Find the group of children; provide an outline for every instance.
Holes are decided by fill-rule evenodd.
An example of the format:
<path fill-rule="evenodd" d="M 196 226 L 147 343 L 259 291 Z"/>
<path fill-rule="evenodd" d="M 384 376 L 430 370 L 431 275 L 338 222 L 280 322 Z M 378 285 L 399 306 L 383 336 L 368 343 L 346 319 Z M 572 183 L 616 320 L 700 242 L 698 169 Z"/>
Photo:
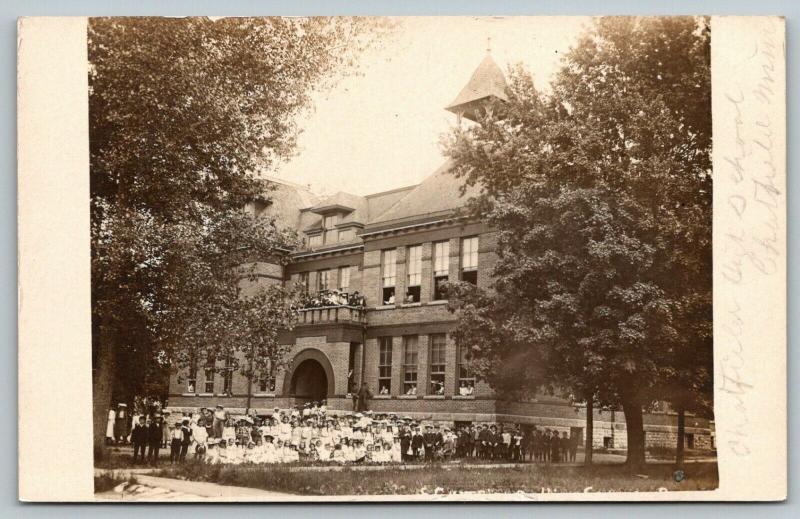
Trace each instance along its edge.
<path fill-rule="evenodd" d="M 392 413 L 378 414 L 368 411 L 362 413 L 328 414 L 325 404 L 314 404 L 298 408 L 276 409 L 267 417 L 231 416 L 219 405 L 215 410 L 207 409 L 182 417 L 170 427 L 171 461 L 181 461 L 189 454 L 208 463 L 264 463 L 329 462 L 341 464 L 373 463 L 380 464 L 443 460 L 455 457 L 494 460 L 556 462 L 574 461 L 578 445 L 577 440 L 555 430 L 531 428 L 524 431 L 517 426 L 489 425 L 464 425 L 455 429 L 432 422 L 424 423 Z"/>

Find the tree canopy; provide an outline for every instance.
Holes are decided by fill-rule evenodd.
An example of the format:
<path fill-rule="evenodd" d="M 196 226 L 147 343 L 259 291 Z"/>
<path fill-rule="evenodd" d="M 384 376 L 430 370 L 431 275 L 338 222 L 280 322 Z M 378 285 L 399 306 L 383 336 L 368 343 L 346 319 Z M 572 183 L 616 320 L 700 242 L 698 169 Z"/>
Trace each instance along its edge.
<path fill-rule="evenodd" d="M 91 18 L 88 26 L 94 389 L 96 432 L 101 427 L 114 390 L 123 401 L 147 386 L 143 378 L 152 371 L 165 382 L 164 369 L 187 364 L 194 359 L 245 353 L 245 359 L 268 354 L 279 361 L 282 350 L 276 345 L 278 328 L 292 325 L 291 293 L 280 286 L 266 287 L 243 298 L 240 281 L 253 278 L 255 261 L 283 262 L 296 243 L 296 235 L 271 218 L 254 218 L 243 209 L 254 199 L 269 203 L 270 185 L 257 175 L 291 153 L 297 136 L 296 117 L 310 105 L 310 94 L 355 70 L 354 58 L 386 29 L 365 18 Z M 248 362 L 247 375 L 264 366 Z"/>
<path fill-rule="evenodd" d="M 600 405 L 623 406 L 628 427 L 629 463 L 644 464 L 643 409 L 655 400 L 709 401 L 711 393 L 711 148 L 710 29 L 706 19 L 685 17 L 633 18 L 600 18 L 566 55 L 547 95 L 537 90 L 529 73 L 520 66 L 511 71 L 508 102 L 488 112 L 479 125 L 457 129 L 446 140 L 447 153 L 454 161 L 454 174 L 483 189 L 470 208 L 497 230 L 499 259 L 494 269 L 494 290 L 484 293 L 470 287 L 453 287 L 451 307 L 459 313 L 458 341 L 470 346 L 475 370 L 496 388 L 516 391 L 567 390 L 580 400 L 593 396 Z"/>

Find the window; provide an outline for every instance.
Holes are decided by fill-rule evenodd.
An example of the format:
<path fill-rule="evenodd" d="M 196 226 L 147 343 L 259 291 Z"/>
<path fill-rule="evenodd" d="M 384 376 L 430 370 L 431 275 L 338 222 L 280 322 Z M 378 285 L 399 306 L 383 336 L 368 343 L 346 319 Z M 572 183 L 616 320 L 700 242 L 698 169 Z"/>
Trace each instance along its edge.
<path fill-rule="evenodd" d="M 310 248 L 312 248 L 319 247 L 323 245 L 323 238 L 322 234 L 318 234 L 310 236 L 309 236 L 308 240 L 308 244 Z"/>
<path fill-rule="evenodd" d="M 695 438 L 693 433 L 686 433 L 685 436 L 685 448 L 690 449 L 694 449 L 695 447 Z"/>
<path fill-rule="evenodd" d="M 391 394 L 392 354 L 392 337 L 381 337 L 379 340 L 379 362 L 378 385 L 380 395 L 387 395 Z"/>
<path fill-rule="evenodd" d="M 225 362 L 225 366 L 223 380 L 223 392 L 225 395 L 232 396 L 232 389 L 233 367 L 233 359 L 231 356 L 227 356 Z"/>
<path fill-rule="evenodd" d="M 418 336 L 405 336 L 403 339 L 403 393 L 407 395 L 417 395 L 417 390 L 418 351 Z"/>
<path fill-rule="evenodd" d="M 446 334 L 436 334 L 430 336 L 430 346 L 429 350 L 430 354 L 430 387 L 429 394 L 436 395 L 444 395 L 445 373 L 446 359 L 445 355 L 446 347 Z"/>
<path fill-rule="evenodd" d="M 190 359 L 188 376 L 187 385 L 187 393 L 195 393 L 197 386 L 197 361 L 193 353 Z"/>
<path fill-rule="evenodd" d="M 396 268 L 396 249 L 390 249 L 382 251 L 382 300 L 384 304 L 395 304 Z"/>
<path fill-rule="evenodd" d="M 462 396 L 470 396 L 474 394 L 475 382 L 475 378 L 471 371 L 468 368 L 468 348 L 460 345 L 458 347 L 458 363 L 457 367 L 458 381 L 458 394 Z"/>
<path fill-rule="evenodd" d="M 449 272 L 449 241 L 435 242 L 434 245 L 434 300 L 443 300 L 445 297 L 443 286 L 448 280 Z"/>
<path fill-rule="evenodd" d="M 463 238 L 461 244 L 461 280 L 467 282 L 474 284 L 477 284 L 478 250 L 478 237 L 471 237 L 469 238 Z"/>
<path fill-rule="evenodd" d="M 345 292 L 349 292 L 350 276 L 350 266 L 339 267 L 338 274 L 338 287 L 340 291 Z"/>
<path fill-rule="evenodd" d="M 269 393 L 271 394 L 275 392 L 275 379 L 274 370 L 272 369 L 272 365 L 271 361 L 261 374 L 258 382 L 259 392 L 264 393 Z"/>
<path fill-rule="evenodd" d="M 309 287 L 309 273 L 307 272 L 301 272 L 298 276 L 298 282 L 300 286 L 301 286 L 304 293 L 308 293 Z"/>
<path fill-rule="evenodd" d="M 340 214 L 335 215 L 325 216 L 323 220 L 323 230 L 324 236 L 323 240 L 325 244 L 335 243 L 338 237 L 338 232 L 334 227 L 340 222 L 341 218 Z"/>
<path fill-rule="evenodd" d="M 349 229 L 338 230 L 338 241 L 341 242 L 353 240 L 355 237 L 355 230 L 351 228 Z"/>
<path fill-rule="evenodd" d="M 210 356 L 204 369 L 204 376 L 205 380 L 204 387 L 204 393 L 214 393 L 214 380 L 215 358 Z"/>
<path fill-rule="evenodd" d="M 321 291 L 327 290 L 331 287 L 329 287 L 330 274 L 330 270 L 326 269 L 327 270 L 321 270 L 317 272 L 318 290 Z"/>
<path fill-rule="evenodd" d="M 420 302 L 421 277 L 422 265 L 422 245 L 408 247 L 407 252 L 407 292 L 404 303 L 413 303 Z"/>

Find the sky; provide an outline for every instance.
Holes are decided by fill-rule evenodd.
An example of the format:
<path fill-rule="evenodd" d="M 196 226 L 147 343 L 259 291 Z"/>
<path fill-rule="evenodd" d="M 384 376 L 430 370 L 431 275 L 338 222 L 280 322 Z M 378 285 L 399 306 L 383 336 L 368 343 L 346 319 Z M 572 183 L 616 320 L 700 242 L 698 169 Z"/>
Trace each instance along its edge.
<path fill-rule="evenodd" d="M 533 75 L 536 87 L 544 91 L 560 65 L 561 58 L 592 20 L 581 17 L 418 17 L 399 19 L 397 30 L 379 46 L 364 53 L 359 60 L 360 74 L 343 79 L 331 90 L 314 94 L 314 109 L 298 120 L 301 131 L 295 156 L 267 174 L 311 187 L 312 191 L 324 195 L 342 191 L 364 195 L 419 183 L 445 161 L 439 139 L 457 123 L 456 116 L 443 108 L 454 100 L 486 53 L 488 43 L 493 58 L 505 72 L 508 65 L 523 64 Z"/>

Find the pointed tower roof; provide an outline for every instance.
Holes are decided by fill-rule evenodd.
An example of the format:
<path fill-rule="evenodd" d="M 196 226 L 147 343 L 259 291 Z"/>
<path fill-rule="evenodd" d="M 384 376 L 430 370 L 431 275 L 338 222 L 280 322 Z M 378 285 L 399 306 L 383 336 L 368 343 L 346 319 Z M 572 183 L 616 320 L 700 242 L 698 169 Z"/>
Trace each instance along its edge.
<path fill-rule="evenodd" d="M 473 73 L 467 84 L 461 91 L 453 102 L 447 106 L 446 110 L 462 115 L 471 120 L 475 121 L 477 117 L 475 112 L 478 107 L 493 98 L 504 101 L 508 100 L 505 92 L 507 85 L 505 77 L 501 69 L 488 53 Z"/>

